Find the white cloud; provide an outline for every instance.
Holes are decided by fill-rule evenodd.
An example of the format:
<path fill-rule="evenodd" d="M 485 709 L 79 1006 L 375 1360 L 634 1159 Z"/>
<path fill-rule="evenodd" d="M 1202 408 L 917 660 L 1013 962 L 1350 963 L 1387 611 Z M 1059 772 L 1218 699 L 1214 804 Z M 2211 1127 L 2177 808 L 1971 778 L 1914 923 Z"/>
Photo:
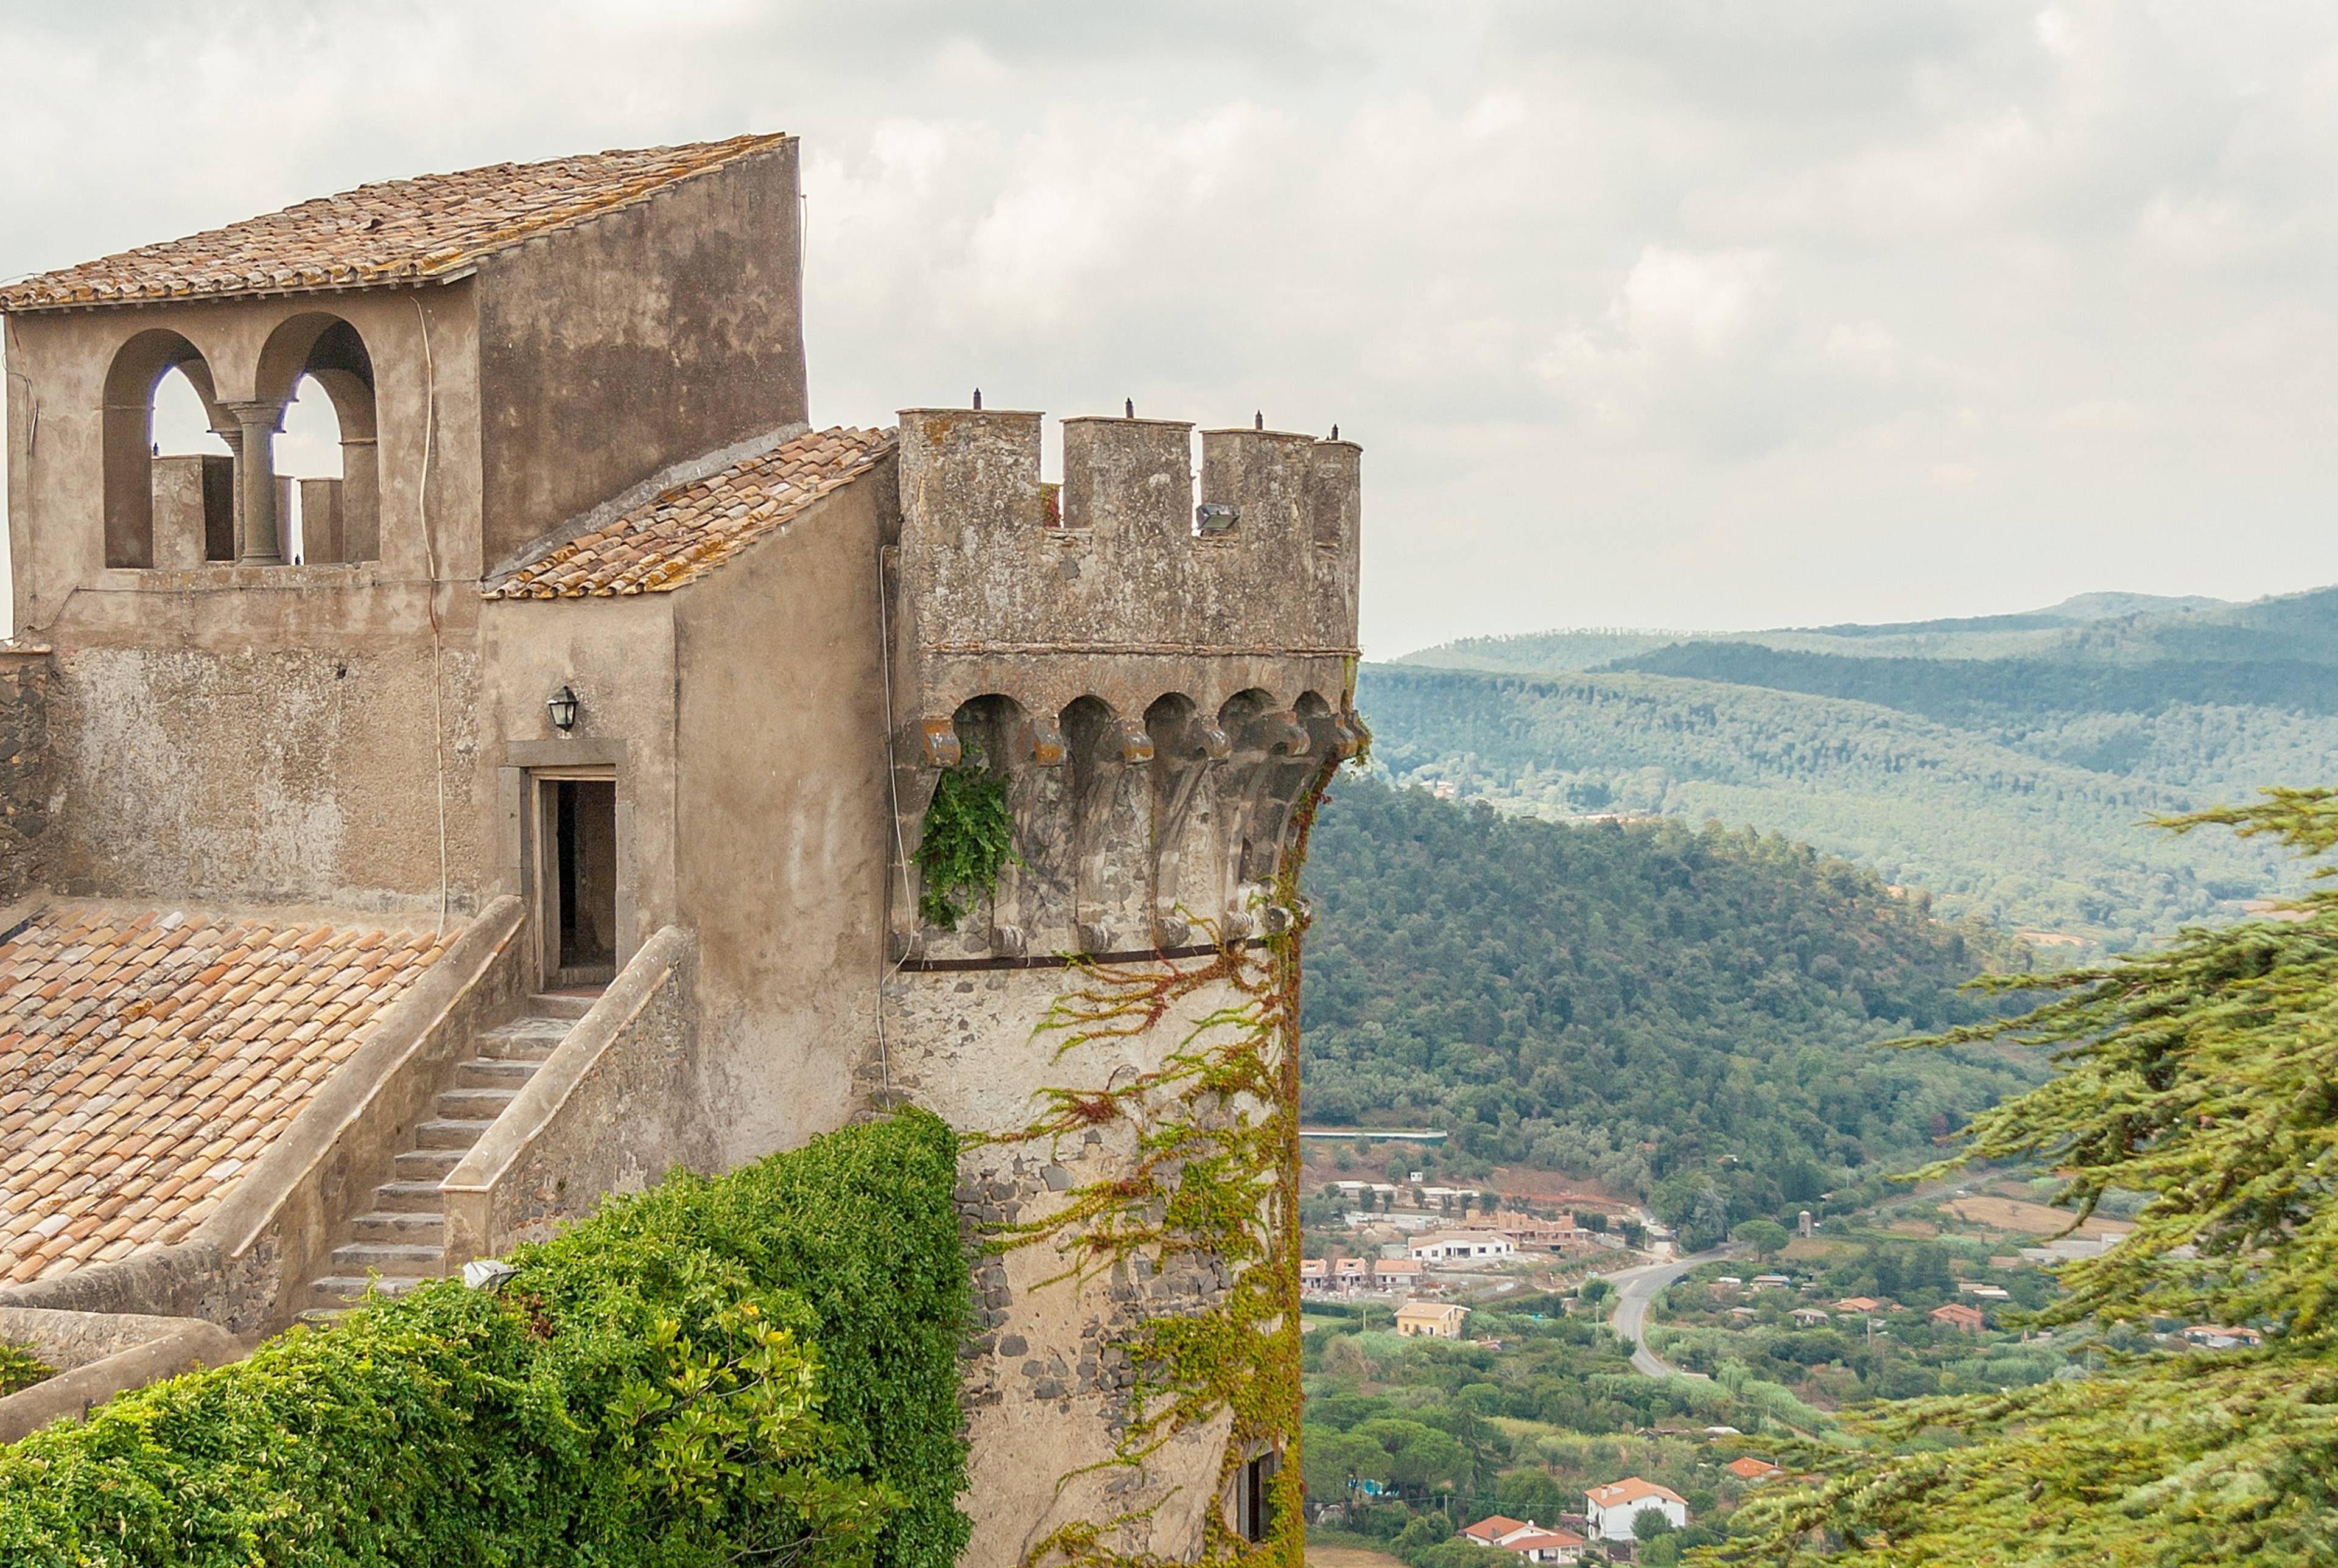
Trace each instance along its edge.
<path fill-rule="evenodd" d="M 1571 622 L 1747 624 L 1952 612 L 2119 583 L 2247 594 L 2338 578 L 2338 540 L 2324 521 L 2338 469 L 2338 13 L 2298 1 L 1941 0 L 1425 6 L 1405 0 L 1197 1 L 1174 8 L 887 0 L 860 4 L 321 5 L 147 4 L 0 13 L 0 270 L 11 275 L 206 226 L 372 178 L 572 151 L 780 128 L 802 133 L 811 239 L 807 277 L 816 417 L 866 422 L 982 384 L 1001 402 L 1091 412 L 1133 396 L 1150 413 L 1344 430 L 1367 443 L 1366 638 L 1379 652 L 1446 635 Z M 2200 560 L 2201 524 L 2240 521 L 2258 545 Z"/>

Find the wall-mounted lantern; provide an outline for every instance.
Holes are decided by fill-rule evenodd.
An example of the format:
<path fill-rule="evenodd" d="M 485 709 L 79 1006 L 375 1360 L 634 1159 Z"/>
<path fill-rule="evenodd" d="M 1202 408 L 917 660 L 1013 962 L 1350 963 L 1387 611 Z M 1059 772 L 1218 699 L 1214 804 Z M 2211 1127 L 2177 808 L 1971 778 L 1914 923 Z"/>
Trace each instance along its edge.
<path fill-rule="evenodd" d="M 547 700 L 546 706 L 551 722 L 555 729 L 564 732 L 570 730 L 575 723 L 580 704 L 577 697 L 570 686 L 565 685 Z"/>

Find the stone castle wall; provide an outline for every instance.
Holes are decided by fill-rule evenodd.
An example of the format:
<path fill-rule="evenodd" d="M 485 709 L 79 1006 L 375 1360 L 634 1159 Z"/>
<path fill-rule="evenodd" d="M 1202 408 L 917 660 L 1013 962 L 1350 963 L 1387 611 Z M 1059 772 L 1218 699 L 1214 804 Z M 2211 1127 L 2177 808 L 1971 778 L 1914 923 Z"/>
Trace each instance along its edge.
<path fill-rule="evenodd" d="M 45 881 L 50 797 L 53 786 L 48 747 L 50 663 L 46 654 L 11 652 L 0 654 L 0 905 L 25 897 Z"/>
<path fill-rule="evenodd" d="M 963 1355 L 973 1474 L 966 1507 L 976 1524 L 966 1568 L 1014 1568 L 1066 1526 L 1143 1515 L 1116 1534 L 1114 1550 L 1190 1562 L 1203 1555 L 1205 1515 L 1228 1503 L 1222 1492 L 1232 1413 L 1220 1410 L 1134 1464 L 1112 1464 L 1134 1418 L 1137 1370 L 1128 1346 L 1152 1319 L 1203 1316 L 1223 1306 L 1234 1279 L 1230 1264 L 1203 1250 L 1164 1258 L 1148 1247 L 1109 1259 L 1086 1250 L 1076 1231 L 977 1253 L 975 1324 Z M 1045 1112 L 1045 1089 L 1122 1084 L 1159 1069 L 1204 1016 L 1243 1002 L 1233 986 L 1214 983 L 1182 998 L 1156 1027 L 1123 1038 L 1079 1043 L 1040 1026 L 1078 972 L 1056 968 L 899 973 L 885 989 L 889 1060 L 867 1074 L 971 1134 L 1010 1139 Z M 1135 1171 L 1140 1116 L 1132 1113 L 1063 1137 L 973 1144 L 961 1158 L 960 1215 L 977 1250 L 1060 1212 L 1084 1194 Z M 1261 1118 L 1272 1107 L 1249 1102 L 1241 1113 Z M 1232 1031 L 1217 1031 L 1222 1044 L 1239 1047 Z M 1084 1279 L 1066 1275 L 1084 1261 L 1093 1269 Z"/>
<path fill-rule="evenodd" d="M 1065 476 L 1053 511 L 1038 474 L 1043 417 L 1029 412 L 912 409 L 900 413 L 899 541 L 892 549 L 900 834 L 911 862 L 938 772 L 972 758 L 1008 782 L 1018 853 L 983 909 L 951 931 L 920 926 L 910 897 L 893 911 L 897 956 L 972 959 L 1173 949 L 1272 929 L 1276 913 L 1261 907 L 1292 802 L 1324 755 L 1352 755 L 1361 733 L 1351 712 L 1361 524 L 1360 447 L 1266 429 L 1203 431 L 1197 476 L 1191 425 L 1158 420 L 1076 418 L 1064 421 Z"/>

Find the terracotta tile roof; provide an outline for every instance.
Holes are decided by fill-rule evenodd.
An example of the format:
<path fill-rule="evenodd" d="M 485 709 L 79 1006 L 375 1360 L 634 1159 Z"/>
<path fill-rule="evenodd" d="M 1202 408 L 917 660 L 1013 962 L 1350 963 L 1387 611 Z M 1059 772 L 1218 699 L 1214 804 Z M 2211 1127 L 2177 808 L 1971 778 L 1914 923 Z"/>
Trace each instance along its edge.
<path fill-rule="evenodd" d="M 895 446 L 895 430 L 838 427 L 806 434 L 700 479 L 668 489 L 646 504 L 587 531 L 485 587 L 486 599 L 568 598 L 672 591 L 720 564 L 759 537 L 783 525 L 814 502 L 869 471 Z"/>
<path fill-rule="evenodd" d="M 416 933 L 61 904 L 0 945 L 0 1283 L 37 1279 L 182 1238 L 220 1203 L 329 1073 L 359 1046 L 369 1023 L 444 951 L 444 940 Z"/>
<path fill-rule="evenodd" d="M 447 276 L 525 240 L 638 201 L 694 176 L 788 141 L 775 134 L 636 151 L 614 151 L 527 164 L 508 163 L 367 185 L 179 240 L 148 246 L 26 279 L 0 290 L 1 310 L 417 282 Z"/>
<path fill-rule="evenodd" d="M 1496 1514 L 1466 1526 L 1460 1533 L 1464 1535 L 1490 1542 L 1528 1528 L 1526 1522 Z"/>
<path fill-rule="evenodd" d="M 1449 1303 L 1444 1304 L 1413 1301 L 1400 1307 L 1395 1315 L 1400 1320 L 1423 1320 L 1442 1322 L 1451 1320 L 1458 1315 L 1466 1316 L 1470 1309 L 1466 1307 Z"/>
<path fill-rule="evenodd" d="M 1586 1544 L 1585 1538 L 1570 1531 L 1561 1529 L 1554 1531 L 1537 1530 L 1514 1537 L 1502 1544 L 1508 1550 L 1520 1553 L 1540 1551 L 1564 1551 L 1581 1547 Z"/>
<path fill-rule="evenodd" d="M 1663 1486 L 1634 1475 L 1618 1482 L 1590 1489 L 1587 1494 L 1592 1503 L 1600 1507 L 1612 1507 L 1626 1503 L 1651 1498 L 1675 1503 L 1685 1501 L 1677 1494 Z"/>

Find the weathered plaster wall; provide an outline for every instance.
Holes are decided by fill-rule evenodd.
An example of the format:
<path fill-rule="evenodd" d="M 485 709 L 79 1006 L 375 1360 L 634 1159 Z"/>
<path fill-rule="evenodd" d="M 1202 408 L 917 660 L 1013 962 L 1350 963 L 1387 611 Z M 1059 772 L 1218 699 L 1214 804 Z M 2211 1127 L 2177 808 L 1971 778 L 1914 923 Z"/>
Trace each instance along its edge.
<path fill-rule="evenodd" d="M 675 879 L 676 699 L 675 594 L 645 594 L 592 600 L 492 602 L 480 605 L 484 677 L 479 712 L 482 766 L 494 776 L 494 798 L 479 828 L 492 846 L 496 890 L 535 897 L 534 826 L 526 821 L 525 775 L 529 769 L 612 767 L 616 779 L 619 883 L 617 962 L 622 965 L 653 930 L 679 917 Z M 565 684 L 580 700 L 576 723 L 565 734 L 552 726 L 545 700 Z"/>
<path fill-rule="evenodd" d="M 1215 1497 L 1229 1424 L 1223 1415 L 1174 1440 L 1136 1468 L 1108 1465 L 1057 1484 L 1112 1456 L 1125 1415 L 1132 1370 L 1125 1354 L 1111 1347 L 1148 1317 L 1203 1311 L 1223 1298 L 1223 1273 L 1190 1263 L 1163 1278 L 1140 1260 L 1080 1284 L 1047 1280 L 1072 1261 L 1044 1241 L 987 1259 L 977 1274 L 977 1327 L 965 1355 L 973 1468 L 969 1497 L 976 1532 L 963 1562 L 969 1568 L 1013 1568 L 1035 1544 L 1071 1521 L 1104 1521 L 1159 1505 L 1139 1539 L 1120 1544 L 1172 1560 L 1197 1555 L 1204 1511 Z M 1210 987 L 1187 997 L 1153 1029 L 1133 1039 L 1084 1044 L 1058 1056 L 1063 1036 L 1034 1033 L 1068 979 L 1063 968 L 900 973 L 885 985 L 889 1059 L 881 1069 L 895 1096 L 929 1108 L 965 1132 L 1010 1133 L 1031 1124 L 1045 1108 L 1037 1094 L 1045 1087 L 1095 1088 L 1155 1069 L 1204 1014 L 1239 999 L 1226 987 Z M 1134 1163 L 1135 1131 L 1123 1121 L 1095 1130 L 1094 1140 L 977 1148 L 961 1156 L 960 1209 L 977 1232 L 1040 1218 L 1075 1190 L 1115 1178 Z M 873 1086 L 880 1069 L 869 1062 L 862 1083 Z"/>
<path fill-rule="evenodd" d="M 529 244 L 490 263 L 479 276 L 487 557 L 499 562 L 574 517 L 670 465 L 805 418 L 808 406 L 801 318 L 797 144 L 793 141 L 671 189 L 650 202 L 615 211 Z"/>
<path fill-rule="evenodd" d="M 441 773 L 445 781 L 443 865 L 447 901 L 459 912 L 477 906 L 481 780 L 469 718 L 478 679 L 475 600 L 450 583 L 479 573 L 476 327 L 468 284 L 443 288 L 43 314 L 11 318 L 11 534 L 17 629 L 55 648 L 50 687 L 51 874 L 60 887 L 98 896 L 190 897 L 234 904 L 324 904 L 350 908 L 436 910 L 442 895 Z M 105 567 L 103 401 L 116 351 L 139 332 L 165 328 L 192 342 L 219 398 L 249 399 L 268 382 L 267 345 L 279 329 L 321 310 L 356 328 L 373 365 L 383 558 L 365 564 L 270 568 L 192 565 L 147 571 Z"/>
<path fill-rule="evenodd" d="M 435 660 L 427 642 L 359 631 L 277 642 L 258 626 L 243 632 L 133 644 L 62 644 L 55 652 L 49 719 L 57 810 L 50 828 L 52 876 L 58 890 L 81 895 L 418 911 L 438 907 L 441 868 L 440 770 L 446 778 L 445 853 L 448 901 L 458 913 L 476 908 L 482 875 L 474 707 L 479 673 L 476 650 L 458 642 Z M 197 595 L 196 612 L 236 612 L 247 604 L 227 593 Z M 318 611 L 327 618 L 355 607 L 337 594 Z"/>
<path fill-rule="evenodd" d="M 680 679 L 677 874 L 681 916 L 702 943 L 698 985 L 709 1103 L 722 1107 L 720 1161 L 733 1164 L 843 1123 L 854 1112 L 850 1070 L 874 1030 L 875 988 L 881 963 L 889 827 L 877 553 L 889 524 L 890 475 L 882 470 L 828 497 L 715 573 L 675 593 Z"/>

